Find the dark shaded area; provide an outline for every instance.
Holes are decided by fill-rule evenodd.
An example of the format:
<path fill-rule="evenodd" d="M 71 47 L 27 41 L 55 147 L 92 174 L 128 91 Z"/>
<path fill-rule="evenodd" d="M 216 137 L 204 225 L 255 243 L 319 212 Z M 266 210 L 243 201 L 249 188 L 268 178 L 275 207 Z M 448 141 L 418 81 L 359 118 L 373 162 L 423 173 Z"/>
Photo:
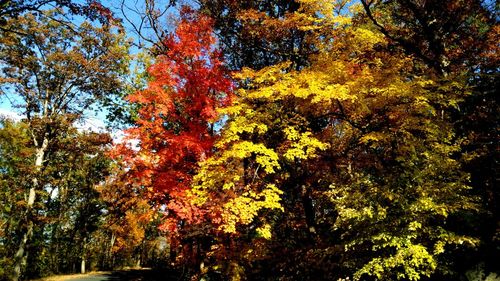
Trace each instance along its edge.
<path fill-rule="evenodd" d="M 182 280 L 182 274 L 177 271 L 173 269 L 139 269 L 135 270 L 116 271 L 111 274 L 109 280 L 132 281 L 149 281 L 172 280 Z"/>
<path fill-rule="evenodd" d="M 106 273 L 97 275 L 90 275 L 75 279 L 71 279 L 71 281 L 159 281 L 178 280 L 182 280 L 182 274 L 175 270 L 169 269 L 135 269 L 131 270 L 127 270 L 115 271 L 110 273 Z"/>

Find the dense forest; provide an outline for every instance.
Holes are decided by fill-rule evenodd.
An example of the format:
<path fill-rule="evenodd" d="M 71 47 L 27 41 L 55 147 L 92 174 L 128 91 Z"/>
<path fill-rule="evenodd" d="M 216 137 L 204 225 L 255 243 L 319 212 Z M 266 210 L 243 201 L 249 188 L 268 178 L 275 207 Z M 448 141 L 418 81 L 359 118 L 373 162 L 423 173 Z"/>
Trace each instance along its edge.
<path fill-rule="evenodd" d="M 205 0 L 190 1 L 138 0 L 93 1 L 59 0 L 0 0 L 0 104 L 14 115 L 0 117 L 0 280 L 28 280 L 52 275 L 134 267 L 166 268 L 181 273 L 175 280 L 500 280 L 499 101 L 500 2 L 491 0 Z M 106 119 L 106 130 L 90 130 L 86 124 L 89 113 Z"/>

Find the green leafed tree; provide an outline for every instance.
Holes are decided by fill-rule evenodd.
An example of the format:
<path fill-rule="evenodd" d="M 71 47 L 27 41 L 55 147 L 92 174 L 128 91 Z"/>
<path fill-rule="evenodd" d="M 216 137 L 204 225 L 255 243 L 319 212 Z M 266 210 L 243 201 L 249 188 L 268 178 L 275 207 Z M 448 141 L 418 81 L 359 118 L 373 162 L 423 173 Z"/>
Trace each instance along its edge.
<path fill-rule="evenodd" d="M 51 142 L 46 153 L 46 164 L 39 170 L 37 176 L 41 188 L 36 191 L 37 200 L 31 208 L 32 212 L 33 234 L 27 247 L 26 268 L 23 276 L 32 278 L 57 273 L 72 272 L 74 267 L 96 259 L 97 254 L 87 252 L 87 247 L 92 241 L 94 232 L 100 227 L 105 206 L 96 187 L 104 180 L 108 173 L 109 161 L 105 154 L 111 138 L 106 134 L 79 132 L 70 123 L 61 123 L 58 137 Z M 13 257 L 18 250 L 20 235 L 25 219 L 27 204 L 25 200 L 27 190 L 31 187 L 34 174 L 33 163 L 35 152 L 28 125 L 24 122 L 3 121 L 0 132 L 1 174 L 2 209 L 0 213 L 3 230 L 1 236 L 2 271 L 0 277 L 4 279 L 11 278 L 15 264 Z"/>
<path fill-rule="evenodd" d="M 29 147 L 30 139 L 28 132 L 28 127 L 24 124 L 2 119 L 0 127 L 0 195 L 1 200 L 0 219 L 1 228 L 0 237 L 0 269 L 0 277 L 5 279 L 13 265 L 11 257 L 13 256 L 12 250 L 15 246 L 15 239 L 12 239 L 19 227 L 19 215 L 23 208 L 23 194 L 25 189 L 30 185 L 31 165 L 31 161 L 34 155 L 34 150 Z"/>
<path fill-rule="evenodd" d="M 13 280 L 18 280 L 27 257 L 26 248 L 33 233 L 33 207 L 38 200 L 37 195 L 43 188 L 41 175 L 43 168 L 49 164 L 48 151 L 57 138 L 63 134 L 67 126 L 80 118 L 90 107 L 119 93 L 122 88 L 122 76 L 126 73 L 128 65 L 128 45 L 124 36 L 115 25 L 98 25 L 85 21 L 77 26 L 66 21 L 57 10 L 45 11 L 43 15 L 27 14 L 10 19 L 3 25 L 16 32 L 0 33 L 0 49 L 2 68 L 0 80 L 0 94 L 11 96 L 12 106 L 17 107 L 25 117 L 29 137 L 35 152 L 32 162 L 33 173 L 30 186 L 23 190 L 25 194 L 23 207 L 24 209 L 20 224 L 18 249 L 13 257 L 14 269 Z"/>

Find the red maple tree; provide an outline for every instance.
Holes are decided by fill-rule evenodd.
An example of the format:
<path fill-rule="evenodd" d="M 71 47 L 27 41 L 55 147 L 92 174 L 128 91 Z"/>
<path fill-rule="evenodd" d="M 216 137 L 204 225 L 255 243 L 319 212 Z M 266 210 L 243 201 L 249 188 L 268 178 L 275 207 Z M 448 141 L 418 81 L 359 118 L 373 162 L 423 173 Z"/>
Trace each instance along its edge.
<path fill-rule="evenodd" d="M 115 155 L 120 156 L 125 166 L 129 170 L 127 174 L 128 180 L 138 186 L 148 189 L 152 200 L 165 206 L 168 218 L 163 227 L 171 232 L 175 232 L 181 221 L 189 223 L 198 221 L 202 214 L 186 197 L 192 178 L 198 167 L 198 163 L 211 155 L 216 137 L 214 127 L 219 118 L 216 108 L 225 106 L 231 102 L 233 85 L 223 63 L 221 54 L 215 46 L 216 40 L 213 34 L 211 19 L 184 7 L 181 11 L 181 19 L 173 33 L 163 42 L 168 51 L 158 56 L 155 63 L 147 70 L 152 79 L 145 90 L 139 91 L 126 97 L 131 103 L 139 104 L 138 116 L 135 127 L 126 130 L 126 140 L 138 142 L 136 149 L 124 142 L 116 146 Z"/>

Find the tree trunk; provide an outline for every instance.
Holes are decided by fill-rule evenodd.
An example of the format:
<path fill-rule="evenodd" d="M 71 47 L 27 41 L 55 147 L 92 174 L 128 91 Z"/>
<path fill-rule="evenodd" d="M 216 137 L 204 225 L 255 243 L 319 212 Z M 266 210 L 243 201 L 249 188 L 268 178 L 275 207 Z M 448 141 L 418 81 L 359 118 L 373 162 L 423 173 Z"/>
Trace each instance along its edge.
<path fill-rule="evenodd" d="M 109 268 L 110 269 L 114 269 L 114 261 L 113 248 L 116 240 L 116 236 L 113 232 L 111 235 L 110 242 L 109 250 L 107 252 L 107 265 Z"/>
<path fill-rule="evenodd" d="M 81 274 L 85 274 L 86 270 L 85 263 L 86 253 L 86 249 L 87 239 L 86 236 L 83 240 L 83 243 L 81 257 L 81 263 L 80 272 Z"/>
<path fill-rule="evenodd" d="M 311 198 L 309 189 L 305 186 L 303 186 L 305 185 L 301 186 L 301 193 L 302 204 L 304 209 L 304 213 L 308 230 L 311 235 L 316 234 L 315 224 L 315 213 L 313 203 Z"/>
<path fill-rule="evenodd" d="M 81 274 L 85 274 L 86 270 L 85 265 L 85 257 L 83 254 L 81 258 L 81 263 L 80 272 Z"/>
<path fill-rule="evenodd" d="M 58 194 L 60 202 L 61 202 L 57 208 L 58 216 L 57 220 L 52 225 L 51 245 L 50 249 L 51 263 L 50 267 L 53 273 L 60 274 L 60 259 L 65 260 L 70 257 L 65 253 L 61 253 L 60 247 L 61 245 L 60 241 L 61 229 L 61 223 L 63 220 L 63 216 L 66 212 L 66 208 L 62 208 L 66 203 L 66 189 L 63 187 L 58 187 Z"/>
<path fill-rule="evenodd" d="M 27 262 L 27 254 L 26 247 L 33 234 L 33 215 L 32 211 L 36 198 L 36 193 L 39 187 L 39 183 L 38 176 L 44 161 L 46 150 L 49 142 L 48 137 L 44 137 L 41 146 L 36 149 L 35 165 L 34 169 L 35 173 L 32 180 L 32 185 L 29 191 L 28 199 L 26 203 L 26 209 L 21 219 L 22 237 L 19 243 L 18 249 L 14 256 L 14 270 L 11 281 L 18 281 Z"/>
<path fill-rule="evenodd" d="M 141 259 L 140 254 L 137 258 L 136 256 L 135 267 L 136 268 L 141 268 Z"/>

